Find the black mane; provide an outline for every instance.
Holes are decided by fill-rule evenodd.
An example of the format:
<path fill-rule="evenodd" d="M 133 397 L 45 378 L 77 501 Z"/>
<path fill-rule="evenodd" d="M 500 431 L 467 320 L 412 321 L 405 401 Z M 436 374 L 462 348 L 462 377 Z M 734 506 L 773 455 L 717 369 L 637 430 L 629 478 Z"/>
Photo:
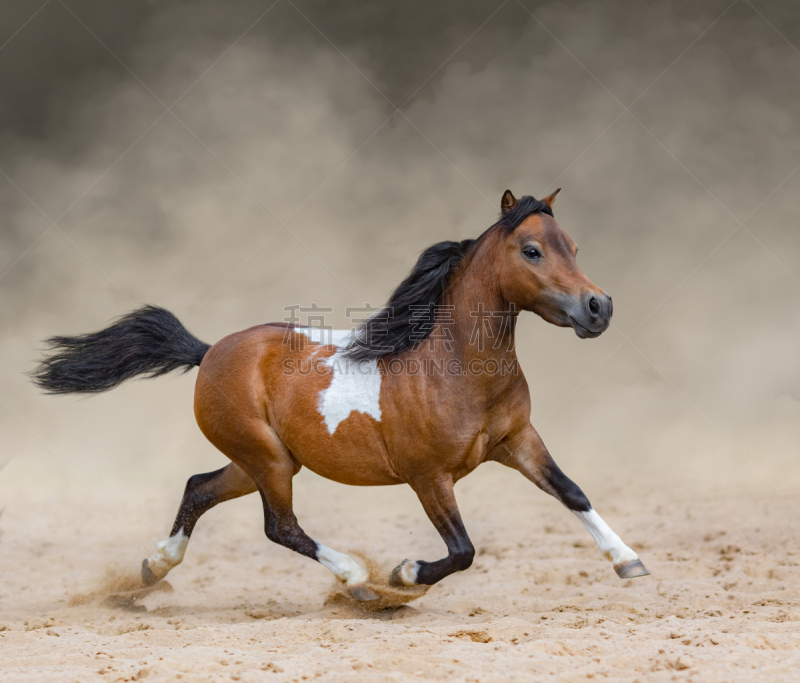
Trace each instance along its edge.
<path fill-rule="evenodd" d="M 385 307 L 362 323 L 356 332 L 354 341 L 346 351 L 346 356 L 353 361 L 372 360 L 395 357 L 404 351 L 428 338 L 434 328 L 436 305 L 440 303 L 453 273 L 466 256 L 488 232 L 488 229 L 480 237 L 459 242 L 445 241 L 433 245 L 424 250 L 412 270 L 391 295 Z M 530 196 L 525 196 L 519 199 L 515 207 L 501 215 L 497 224 L 509 234 L 519 226 L 525 218 L 534 213 L 543 213 L 553 216 L 550 206 Z"/>

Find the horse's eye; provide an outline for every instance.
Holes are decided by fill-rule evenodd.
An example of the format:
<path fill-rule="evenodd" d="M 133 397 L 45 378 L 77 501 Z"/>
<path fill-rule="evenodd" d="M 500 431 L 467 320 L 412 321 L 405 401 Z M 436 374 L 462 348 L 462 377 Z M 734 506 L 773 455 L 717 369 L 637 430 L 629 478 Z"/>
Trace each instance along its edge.
<path fill-rule="evenodd" d="M 523 249 L 523 255 L 530 260 L 537 260 L 541 258 L 541 252 L 537 249 L 533 247 L 527 247 Z"/>

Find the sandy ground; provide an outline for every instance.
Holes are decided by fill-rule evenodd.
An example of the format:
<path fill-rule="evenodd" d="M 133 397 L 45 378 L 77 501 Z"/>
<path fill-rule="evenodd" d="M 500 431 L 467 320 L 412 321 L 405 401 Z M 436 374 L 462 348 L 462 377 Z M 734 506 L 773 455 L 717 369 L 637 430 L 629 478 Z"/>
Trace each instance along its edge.
<path fill-rule="evenodd" d="M 0 679 L 7 683 L 26 681 L 370 681 L 446 680 L 451 681 L 609 680 L 632 681 L 800 681 L 800 576 L 796 490 L 749 482 L 723 483 L 709 491 L 633 474 L 579 479 L 603 516 L 643 558 L 653 576 L 621 582 L 575 519 L 556 503 L 511 471 L 487 464 L 457 486 L 457 494 L 478 554 L 471 570 L 451 577 L 405 608 L 370 614 L 326 602 L 333 583 L 323 567 L 269 543 L 262 535 L 259 502 L 254 496 L 218 507 L 201 520 L 184 561 L 168 578 L 173 590 L 155 592 L 130 609 L 97 602 L 70 607 L 75 595 L 98 588 L 108 565 L 133 570 L 169 528 L 182 487 L 108 490 L 95 494 L 79 487 L 57 492 L 26 486 L 11 500 L 0 519 Z M 352 489 L 303 473 L 296 480 L 297 514 L 309 534 L 340 550 L 362 550 L 389 568 L 405 557 L 436 559 L 444 548 L 407 488 Z"/>

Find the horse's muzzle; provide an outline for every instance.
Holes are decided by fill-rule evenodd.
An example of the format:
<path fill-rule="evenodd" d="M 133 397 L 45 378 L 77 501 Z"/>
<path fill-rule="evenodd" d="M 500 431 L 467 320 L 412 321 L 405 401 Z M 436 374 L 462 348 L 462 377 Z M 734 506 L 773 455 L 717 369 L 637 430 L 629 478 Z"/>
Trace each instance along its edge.
<path fill-rule="evenodd" d="M 570 322 L 578 338 L 596 338 L 609 327 L 613 309 L 612 297 L 603 292 L 587 292 L 581 299 L 580 306 L 576 306 L 574 311 L 569 313 Z"/>

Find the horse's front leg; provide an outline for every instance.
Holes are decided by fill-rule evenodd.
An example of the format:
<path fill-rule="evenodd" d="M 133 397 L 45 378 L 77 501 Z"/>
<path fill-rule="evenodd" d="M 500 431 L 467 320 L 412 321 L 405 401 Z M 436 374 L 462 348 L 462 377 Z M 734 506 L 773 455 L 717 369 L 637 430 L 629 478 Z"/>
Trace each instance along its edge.
<path fill-rule="evenodd" d="M 592 507 L 588 499 L 580 488 L 562 472 L 551 456 L 535 429 L 530 425 L 519 437 L 501 445 L 495 460 L 517 470 L 543 490 L 556 498 L 569 509 L 583 524 L 594 539 L 603 555 L 612 563 L 617 574 L 622 578 L 632 578 L 650 574 L 635 552 L 625 544 Z"/>
<path fill-rule="evenodd" d="M 471 566 L 475 552 L 462 521 L 457 505 L 453 489 L 453 480 L 448 476 L 443 475 L 435 480 L 421 484 L 412 484 L 426 513 L 446 544 L 448 551 L 448 557 L 432 562 L 404 560 L 392 573 L 390 581 L 393 585 L 413 586 L 419 584 L 432 585 L 454 572 L 467 569 Z"/>

